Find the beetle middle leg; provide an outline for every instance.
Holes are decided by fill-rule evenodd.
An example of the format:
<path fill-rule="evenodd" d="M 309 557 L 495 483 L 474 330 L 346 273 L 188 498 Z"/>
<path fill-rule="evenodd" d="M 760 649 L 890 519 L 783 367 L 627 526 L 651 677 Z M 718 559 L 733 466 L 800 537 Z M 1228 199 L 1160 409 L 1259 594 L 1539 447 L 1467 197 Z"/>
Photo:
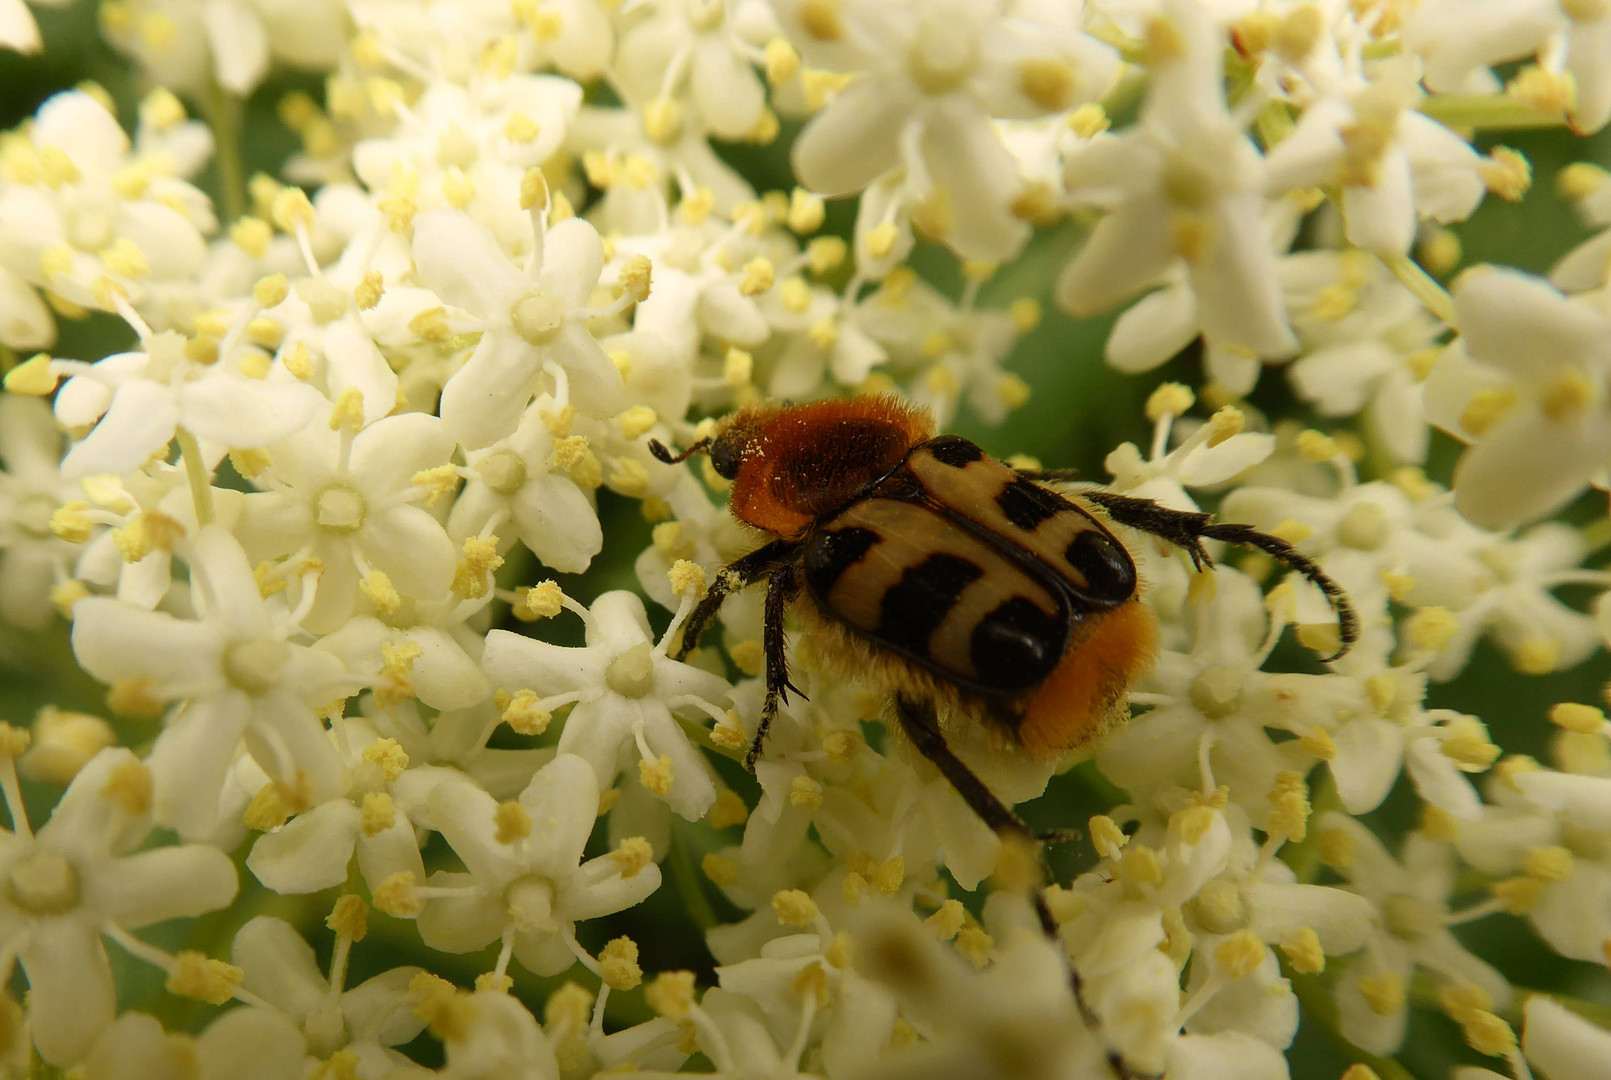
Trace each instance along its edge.
<path fill-rule="evenodd" d="M 789 690 L 804 698 L 804 694 L 789 681 L 785 631 L 785 616 L 789 605 L 798 594 L 801 587 L 800 577 L 795 567 L 790 565 L 771 570 L 768 579 L 763 625 L 766 690 L 762 712 L 756 732 L 745 758 L 745 767 L 753 773 L 771 725 L 782 702 L 786 702 Z"/>
<path fill-rule="evenodd" d="M 1337 615 L 1341 648 L 1326 661 L 1335 660 L 1346 654 L 1358 639 L 1360 628 L 1358 615 L 1341 587 L 1317 564 L 1286 541 L 1244 524 L 1214 522 L 1211 515 L 1201 512 L 1177 510 L 1162 506 L 1153 500 L 1134 497 L 1097 488 L 1080 490 L 1075 495 L 1103 508 L 1114 521 L 1153 535 L 1184 549 L 1199 571 L 1214 565 L 1203 544 L 1204 538 L 1257 548 L 1303 576 L 1321 590 Z"/>

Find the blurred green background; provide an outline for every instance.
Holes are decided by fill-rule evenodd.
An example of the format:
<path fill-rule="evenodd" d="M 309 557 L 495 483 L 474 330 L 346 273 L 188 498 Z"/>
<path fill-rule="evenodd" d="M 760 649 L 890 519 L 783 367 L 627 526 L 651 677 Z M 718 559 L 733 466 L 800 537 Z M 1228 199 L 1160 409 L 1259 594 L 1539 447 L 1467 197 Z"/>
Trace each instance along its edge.
<path fill-rule="evenodd" d="M 1110 320 L 1072 321 L 1049 303 L 1050 285 L 1079 233 L 1071 225 L 1039 235 L 1019 262 L 1002 269 L 981 294 L 985 306 L 1033 295 L 1046 305 L 1043 323 L 1022 341 L 1010 366 L 1035 389 L 1005 427 L 989 427 L 964 413 L 954 427 L 999 456 L 1027 452 L 1051 467 L 1073 466 L 1100 480 L 1103 455 L 1124 440 L 1146 445 L 1151 433 L 1141 413 L 1146 395 L 1164 378 L 1199 384 L 1201 370 L 1189 355 L 1146 377 L 1122 377 L 1100 362 Z M 1541 273 L 1587 233 L 1553 187 L 1561 167 L 1578 159 L 1608 164 L 1611 132 L 1584 140 L 1559 131 L 1518 131 L 1479 141 L 1479 149 L 1501 142 L 1520 150 L 1534 165 L 1534 192 L 1520 205 L 1489 198 L 1471 221 L 1456 228 L 1468 265 L 1490 260 Z M 0 129 L 20 124 L 51 94 L 92 79 L 113 94 L 128 127 L 144 89 L 96 32 L 94 6 L 83 2 L 64 9 L 35 9 L 47 43 L 43 56 L 0 55 Z M 1542 678 L 1517 675 L 1497 652 L 1483 645 L 1460 681 L 1433 688 L 1428 704 L 1479 714 L 1505 750 L 1547 757 L 1548 705 L 1563 700 L 1599 702 L 1611 665 L 1603 655 L 1568 673 Z M 678 822 L 677 840 L 668 885 L 641 908 L 584 928 L 583 942 L 595 948 L 614 935 L 628 932 L 642 945 L 645 970 L 691 966 L 708 976 L 711 963 L 688 912 L 711 906 L 724 918 L 735 918 L 694 869 L 702 853 L 728 841 L 709 828 Z M 104 714 L 103 690 L 77 671 L 61 624 L 45 634 L 27 635 L 0 626 L 0 717 L 23 724 L 44 704 Z M 1501 916 L 1460 928 L 1460 936 L 1522 987 L 1563 993 L 1603 1007 L 1599 1022 L 1611 1021 L 1611 982 L 1602 968 L 1560 959 L 1539 944 L 1519 920 Z M 308 929 L 323 962 L 330 946 L 321 924 L 332 897 L 278 898 L 255 888 L 243 867 L 243 897 L 234 908 L 191 924 L 158 928 L 151 939 L 173 949 L 183 944 L 223 956 L 237 927 L 254 914 L 277 913 Z M 603 492 L 606 550 L 589 573 L 562 581 L 568 593 L 586 602 L 608 588 L 635 587 L 630 562 L 650 538 L 635 504 Z M 321 95 L 319 78 L 276 74 L 244 105 L 242 154 L 247 172 L 276 172 L 297 142 L 275 117 L 275 103 L 291 89 Z M 1443 1077 L 1452 1063 L 1481 1060 L 1462 1045 L 1456 1025 L 1432 1011 L 1417 1010 L 1399 1064 L 1372 1062 L 1384 1076 Z M 1049 793 L 1024 810 L 1036 826 L 1076 825 L 1112 805 L 1114 795 L 1091 770 L 1083 767 L 1057 779 Z M 205 1023 L 212 1010 L 162 994 L 158 975 L 113 951 L 126 1004 L 156 1012 L 174 1027 Z M 416 934 L 405 924 L 376 914 L 370 939 L 354 952 L 352 984 L 374 971 L 422 957 Z M 1365 1059 L 1327 1034 L 1324 1016 L 1305 1023 L 1291 1054 L 1295 1077 L 1336 1077 L 1350 1062 Z M 131 335 L 122 322 L 99 315 L 63 324 L 55 354 L 91 361 L 127 346 Z M 790 187 L 785 138 L 769 148 L 727 148 L 732 159 L 759 187 Z M 1267 414 L 1313 422 L 1275 371 L 1263 378 L 1251 402 Z M 939 249 L 923 247 L 913 261 L 929 280 L 956 296 L 961 280 L 955 260 Z M 1370 822 L 1391 837 L 1414 825 L 1415 801 L 1402 785 Z M 488 956 L 432 957 L 431 966 L 463 985 L 491 965 Z M 1428 473 L 1446 482 L 1458 445 L 1438 435 Z M 1061 874 L 1076 872 L 1088 859 L 1085 846 L 1071 843 L 1053 853 Z M 59 791 L 30 785 L 27 796 L 34 821 L 43 821 Z M 552 980 L 533 980 L 517 971 L 517 992 L 538 1006 Z M 1591 495 L 1572 508 L 1573 519 L 1587 521 L 1603 515 L 1603 495 Z M 641 1015 L 637 994 L 613 996 L 622 1021 Z M 740 791 L 753 790 L 747 777 L 724 761 L 723 779 Z M 137 747 L 155 735 L 155 728 L 124 727 L 124 741 Z M 1294 646 L 1277 655 L 1301 670 L 1319 670 Z M 828 227 L 848 231 L 852 207 L 835 205 Z M 576 634 L 563 618 L 543 630 L 546 636 Z M 210 170 L 200 183 L 217 197 L 218 176 Z"/>

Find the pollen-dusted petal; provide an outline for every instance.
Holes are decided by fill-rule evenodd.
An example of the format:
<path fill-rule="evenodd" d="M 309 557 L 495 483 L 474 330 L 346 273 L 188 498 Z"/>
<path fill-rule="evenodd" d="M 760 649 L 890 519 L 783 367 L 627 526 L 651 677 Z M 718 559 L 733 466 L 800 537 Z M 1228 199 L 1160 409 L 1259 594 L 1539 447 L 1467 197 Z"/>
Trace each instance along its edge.
<path fill-rule="evenodd" d="M 1261 880 L 1248 883 L 1244 888 L 1244 898 L 1251 911 L 1249 926 L 1263 941 L 1277 941 L 1305 926 L 1315 931 L 1326 954 L 1333 956 L 1349 954 L 1364 945 L 1379 917 L 1374 905 L 1365 897 L 1336 888 Z"/>
<path fill-rule="evenodd" d="M 232 449 L 260 447 L 283 438 L 304 427 L 324 405 L 324 398 L 309 385 L 292 381 L 253 380 L 220 371 L 180 386 L 176 394 L 180 412 L 178 421 L 198 436 Z"/>
<path fill-rule="evenodd" d="M 1108 311 L 1128 296 L 1160 279 L 1177 258 L 1170 226 L 1169 204 L 1158 198 L 1138 198 L 1107 216 L 1098 224 L 1060 276 L 1056 285 L 1057 302 L 1075 317 L 1094 315 Z"/>
<path fill-rule="evenodd" d="M 239 0 L 207 0 L 198 11 L 202 29 L 207 39 L 209 52 L 214 59 L 219 84 L 236 97 L 248 97 L 266 75 L 270 63 L 268 35 L 263 20 L 250 5 Z"/>
<path fill-rule="evenodd" d="M 531 819 L 531 832 L 525 844 L 528 870 L 557 880 L 571 873 L 579 862 L 595 821 L 594 810 L 598 804 L 599 784 L 588 762 L 574 754 L 560 753 L 534 775 L 518 800 Z"/>
<path fill-rule="evenodd" d="M 1190 289 L 1179 283 L 1167 285 L 1142 297 L 1119 316 L 1106 342 L 1104 356 L 1110 366 L 1125 374 L 1138 374 L 1153 370 L 1170 360 L 1195 339 L 1199 332 L 1195 297 Z"/>
<path fill-rule="evenodd" d="M 242 987 L 295 1017 L 306 1017 L 321 1004 L 328 992 L 328 983 L 319 966 L 312 945 L 285 920 L 271 916 L 259 916 L 250 920 L 237 931 L 230 949 L 230 960 L 244 972 Z"/>
<path fill-rule="evenodd" d="M 491 795 L 467 779 L 449 779 L 435 786 L 427 798 L 434 826 L 464 863 L 481 888 L 497 891 L 524 871 L 523 861 L 511 845 L 498 842 L 496 828 L 497 802 Z"/>
<path fill-rule="evenodd" d="M 165 700 L 207 695 L 224 688 L 219 659 L 222 647 L 215 628 L 201 622 L 179 619 L 165 612 L 146 611 L 131 604 L 105 597 L 85 597 L 74 606 L 73 649 L 80 665 L 99 681 L 109 684 L 130 680 L 148 680 L 153 693 Z"/>
<path fill-rule="evenodd" d="M 1261 216 L 1262 200 L 1254 194 L 1223 197 L 1209 227 L 1213 233 L 1203 259 L 1188 262 L 1188 274 L 1198 299 L 1200 325 L 1205 335 L 1221 344 L 1240 347 L 1262 357 L 1284 357 L 1297 351 L 1297 341 L 1287 324 L 1281 293 Z"/>
<path fill-rule="evenodd" d="M 415 220 L 412 254 L 421 279 L 443 302 L 478 315 L 502 316 L 504 308 L 528 287 L 524 276 L 487 228 L 461 213 L 443 210 L 423 213 Z"/>
<path fill-rule="evenodd" d="M 1388 258 L 1406 255 L 1415 236 L 1418 209 L 1412 191 L 1410 163 L 1398 146 L 1390 146 L 1377 164 L 1372 185 L 1349 185 L 1342 190 L 1342 206 L 1345 217 L 1347 241 L 1360 248 Z"/>
<path fill-rule="evenodd" d="M 550 228 L 545 236 L 542 269 L 536 283 L 538 290 L 563 300 L 567 309 L 573 310 L 586 307 L 606 262 L 602 239 L 592 224 L 580 217 L 572 217 Z"/>
<path fill-rule="evenodd" d="M 166 388 L 142 377 L 126 380 L 117 388 L 105 413 L 87 437 L 74 446 L 62 463 L 62 475 L 68 478 L 104 473 L 121 473 L 139 465 L 173 439 L 180 411 L 174 395 Z"/>
<path fill-rule="evenodd" d="M 115 990 L 112 972 L 98 926 L 78 917 L 39 919 L 18 956 L 29 980 L 29 1025 L 35 1046 L 46 1060 L 65 1067 L 82 1059 L 98 1034 L 111 1024 L 115 1014 Z"/>
<path fill-rule="evenodd" d="M 1521 1044 L 1527 1058 L 1542 1074 L 1554 1080 L 1594 1080 L 1603 1073 L 1607 1062 L 1611 1062 L 1611 1033 L 1570 1011 L 1545 995 L 1537 994 L 1528 997 L 1524 1009 L 1525 1021 Z"/>
<path fill-rule="evenodd" d="M 372 425 L 396 409 L 399 380 L 372 338 L 354 318 L 344 318 L 328 325 L 323 332 L 323 352 L 327 362 L 326 379 L 330 398 L 337 401 L 347 389 L 356 390 L 362 398 L 364 423 Z"/>
<path fill-rule="evenodd" d="M 1606 319 L 1588 304 L 1567 299 L 1541 279 L 1507 268 L 1483 265 L 1462 273 L 1451 288 L 1457 324 L 1471 358 L 1499 366 L 1520 378 L 1544 380 L 1564 365 L 1576 365 L 1591 357 L 1603 363 L 1611 356 Z"/>
<path fill-rule="evenodd" d="M 340 884 L 345 880 L 359 831 L 360 810 L 346 799 L 337 799 L 322 804 L 296 817 L 277 830 L 258 837 L 245 864 L 264 886 L 279 894 L 299 894 L 313 892 Z"/>
<path fill-rule="evenodd" d="M 1574 498 L 1611 460 L 1611 422 L 1597 415 L 1566 423 L 1546 423 L 1531 405 L 1518 405 L 1463 454 L 1454 472 L 1455 507 L 1471 522 L 1483 528 L 1502 530 L 1544 516 Z"/>
<path fill-rule="evenodd" d="M 508 690 L 533 689 L 544 695 L 566 693 L 602 684 L 607 658 L 594 651 L 562 647 L 503 630 L 493 630 L 487 636 L 482 659 L 483 666 L 493 686 Z"/>
<path fill-rule="evenodd" d="M 151 849 L 111 861 L 86 877 L 86 892 L 109 918 L 130 931 L 166 919 L 195 916 L 226 907 L 239 890 L 234 862 L 223 851 L 198 843 Z"/>
<path fill-rule="evenodd" d="M 432 888 L 473 890 L 463 895 L 435 897 L 428 900 L 416 920 L 421 939 L 429 948 L 456 953 L 470 952 L 482 948 L 498 939 L 508 919 L 507 911 L 500 898 L 474 889 L 476 883 L 471 874 L 436 872 L 425 883 Z"/>
<path fill-rule="evenodd" d="M 307 1048 L 303 1032 L 293 1020 L 282 1014 L 268 1009 L 247 1007 L 228 1010 L 221 1015 L 196 1039 L 196 1059 L 203 1077 L 231 1077 L 240 1080 L 280 1080 L 298 1076 L 306 1060 Z"/>
<path fill-rule="evenodd" d="M 468 360 L 444 385 L 439 408 L 444 430 L 469 451 L 485 447 L 514 431 L 540 380 L 544 352 L 535 348 L 511 330 L 500 328 L 485 332 Z"/>
<path fill-rule="evenodd" d="M 898 164 L 900 134 L 914 106 L 905 94 L 891 92 L 891 85 L 884 80 L 866 79 L 853 82 L 820 114 L 810 122 L 796 141 L 791 157 L 803 187 L 826 196 L 850 194 L 864 188 Z"/>
<path fill-rule="evenodd" d="M 721 139 L 734 141 L 743 140 L 756 130 L 766 101 L 766 91 L 750 62 L 724 41 L 707 37 L 696 46 L 690 73 L 690 89 L 712 134 Z"/>
<path fill-rule="evenodd" d="M 531 478 L 511 500 L 511 509 L 520 540 L 550 569 L 566 573 L 584 572 L 603 548 L 602 528 L 596 512 L 585 494 L 570 480 L 550 475 Z"/>
<path fill-rule="evenodd" d="M 153 774 L 153 819 L 176 829 L 183 840 L 199 840 L 209 836 L 218 823 L 219 797 L 229 771 L 237 758 L 239 741 L 251 717 L 251 706 L 244 692 L 230 690 L 189 704 L 169 720 L 146 761 Z"/>
<path fill-rule="evenodd" d="M 1027 239 L 1031 227 L 1011 213 L 1009 205 L 1022 184 L 1017 167 L 990 118 L 965 98 L 954 97 L 931 108 L 926 118 L 921 146 L 937 196 L 943 202 L 950 225 L 943 239 L 963 257 L 995 262 L 1013 258 Z"/>

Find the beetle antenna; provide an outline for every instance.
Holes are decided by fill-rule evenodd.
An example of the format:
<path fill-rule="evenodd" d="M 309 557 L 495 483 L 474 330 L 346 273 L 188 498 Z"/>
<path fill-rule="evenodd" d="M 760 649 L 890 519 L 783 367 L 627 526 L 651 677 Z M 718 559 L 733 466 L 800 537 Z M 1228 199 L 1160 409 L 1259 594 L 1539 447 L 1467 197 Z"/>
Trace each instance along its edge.
<path fill-rule="evenodd" d="M 675 454 L 663 443 L 658 440 L 651 439 L 648 444 L 649 451 L 658 460 L 667 464 L 674 464 L 682 462 L 692 455 L 707 449 L 710 442 L 709 438 L 696 441 L 679 454 Z"/>

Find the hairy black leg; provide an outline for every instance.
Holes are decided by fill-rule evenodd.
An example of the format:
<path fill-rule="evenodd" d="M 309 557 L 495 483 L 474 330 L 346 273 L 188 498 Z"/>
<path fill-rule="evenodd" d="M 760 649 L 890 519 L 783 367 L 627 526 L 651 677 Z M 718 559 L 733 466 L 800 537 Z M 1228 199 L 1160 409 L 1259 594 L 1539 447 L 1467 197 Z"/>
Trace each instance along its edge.
<path fill-rule="evenodd" d="M 1158 505 L 1154 500 L 1125 496 L 1098 488 L 1078 491 L 1078 496 L 1102 507 L 1115 521 L 1159 537 L 1184 549 L 1198 570 L 1213 566 L 1213 561 L 1201 543 L 1203 539 L 1212 539 L 1253 547 L 1268 554 L 1289 568 L 1301 574 L 1321 590 L 1337 615 L 1339 627 L 1340 649 L 1325 661 L 1337 660 L 1358 641 L 1360 625 L 1357 613 L 1342 588 L 1313 561 L 1286 541 L 1244 524 L 1215 523 L 1210 514 L 1176 510 Z"/>
<path fill-rule="evenodd" d="M 755 734 L 745 758 L 745 767 L 753 772 L 771 725 L 777 714 L 781 702 L 786 702 L 789 690 L 804 698 L 803 693 L 789 681 L 785 633 L 785 616 L 788 607 L 801 588 L 800 577 L 795 567 L 791 565 L 772 570 L 769 575 L 765 602 L 763 632 L 766 690 L 762 713 Z"/>
<path fill-rule="evenodd" d="M 681 662 L 697 645 L 699 639 L 715 618 L 722 603 L 731 592 L 744 588 L 765 576 L 780 563 L 790 559 L 795 545 L 787 541 L 774 540 L 752 552 L 733 561 L 718 571 L 706 594 L 695 607 L 682 627 L 680 640 L 671 658 Z"/>
<path fill-rule="evenodd" d="M 894 702 L 896 715 L 902 730 L 917 750 L 937 768 L 979 818 L 1004 838 L 1015 837 L 1033 843 L 1038 839 L 1018 817 L 958 758 L 945 741 L 932 706 L 897 694 Z M 1072 995 L 1087 1029 L 1100 1038 L 1101 1020 L 1086 1000 L 1083 977 L 1070 964 L 1069 975 Z M 1065 948 L 1058 925 L 1042 890 L 1039 886 L 1032 889 L 1033 906 L 1042 931 L 1061 951 Z M 1117 1050 L 1105 1048 L 1105 1057 L 1110 1070 L 1121 1080 L 1150 1080 L 1132 1069 Z M 1042 859 L 1042 876 L 1051 876 Z"/>

